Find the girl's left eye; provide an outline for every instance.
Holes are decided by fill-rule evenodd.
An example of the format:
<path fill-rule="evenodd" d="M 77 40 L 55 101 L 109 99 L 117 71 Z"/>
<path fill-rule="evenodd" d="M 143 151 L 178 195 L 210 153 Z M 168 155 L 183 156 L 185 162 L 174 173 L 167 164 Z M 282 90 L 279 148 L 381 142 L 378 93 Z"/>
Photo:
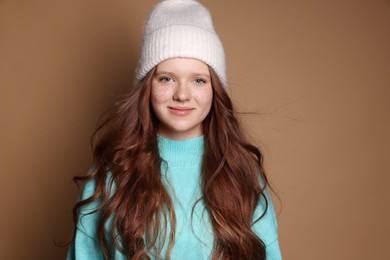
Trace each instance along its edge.
<path fill-rule="evenodd" d="M 206 80 L 199 78 L 198 78 L 194 80 L 196 82 L 194 83 L 201 84 L 205 84 L 206 82 Z"/>

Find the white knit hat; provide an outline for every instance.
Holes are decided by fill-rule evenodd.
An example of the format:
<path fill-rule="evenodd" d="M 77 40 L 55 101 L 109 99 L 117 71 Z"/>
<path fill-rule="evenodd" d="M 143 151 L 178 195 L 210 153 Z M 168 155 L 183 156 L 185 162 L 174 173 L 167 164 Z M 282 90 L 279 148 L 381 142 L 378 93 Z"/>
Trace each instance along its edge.
<path fill-rule="evenodd" d="M 144 35 L 140 59 L 136 74 L 136 80 L 139 81 L 154 67 L 164 60 L 177 57 L 190 58 L 194 58 L 203 61 L 215 71 L 223 86 L 227 86 L 225 58 L 223 47 L 221 42 L 214 29 L 211 16 L 208 10 L 198 2 L 194 0 L 163 0 L 154 8 L 147 21 L 144 31 Z"/>

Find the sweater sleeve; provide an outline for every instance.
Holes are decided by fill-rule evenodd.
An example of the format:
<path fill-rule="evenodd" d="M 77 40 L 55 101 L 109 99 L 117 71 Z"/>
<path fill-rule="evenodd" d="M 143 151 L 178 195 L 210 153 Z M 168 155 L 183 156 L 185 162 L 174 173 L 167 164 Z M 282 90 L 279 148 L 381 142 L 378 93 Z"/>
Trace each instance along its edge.
<path fill-rule="evenodd" d="M 67 260 L 87 260 L 91 259 L 98 260 L 103 260 L 104 258 L 98 239 L 98 224 L 100 216 L 100 211 L 90 214 L 88 214 L 99 206 L 99 200 L 97 200 L 80 208 L 80 213 L 78 217 L 75 239 L 70 246 L 68 250 Z M 94 194 L 96 187 L 95 180 L 91 180 L 86 182 L 84 186 L 83 191 L 81 196 L 81 200 L 85 200 Z"/>
<path fill-rule="evenodd" d="M 277 220 L 274 208 L 271 197 L 267 189 L 266 191 L 266 195 L 268 203 L 268 207 L 266 212 L 264 216 L 259 220 L 253 224 L 252 228 L 254 231 L 261 239 L 264 243 L 266 247 L 266 260 L 281 260 L 282 258 L 278 240 L 278 227 Z M 253 222 L 258 218 L 264 213 L 266 206 L 264 199 L 263 200 L 262 196 L 254 213 Z"/>

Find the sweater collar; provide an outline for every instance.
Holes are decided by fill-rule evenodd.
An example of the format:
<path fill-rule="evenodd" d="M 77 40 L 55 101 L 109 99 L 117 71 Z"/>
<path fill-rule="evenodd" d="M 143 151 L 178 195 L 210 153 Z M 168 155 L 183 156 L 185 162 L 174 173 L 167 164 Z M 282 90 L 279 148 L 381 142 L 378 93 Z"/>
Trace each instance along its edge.
<path fill-rule="evenodd" d="M 158 144 L 160 156 L 163 160 L 167 162 L 169 166 L 193 166 L 198 165 L 202 163 L 202 159 L 204 148 L 204 137 L 202 136 L 197 137 L 183 140 L 174 140 L 170 139 L 157 135 Z"/>

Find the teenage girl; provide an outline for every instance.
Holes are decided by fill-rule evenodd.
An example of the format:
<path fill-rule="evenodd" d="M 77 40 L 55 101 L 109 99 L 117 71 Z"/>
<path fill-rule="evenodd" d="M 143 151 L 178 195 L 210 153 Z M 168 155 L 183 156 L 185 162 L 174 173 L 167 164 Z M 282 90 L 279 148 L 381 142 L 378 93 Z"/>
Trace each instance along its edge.
<path fill-rule="evenodd" d="M 224 50 L 214 29 L 209 11 L 195 0 L 166 0 L 160 2 L 151 13 L 144 29 L 144 38 L 134 88 L 121 102 L 117 103 L 105 121 L 95 132 L 93 149 L 94 163 L 89 175 L 74 179 L 86 181 L 80 200 L 74 207 L 75 232 L 68 254 L 68 259 L 195 259 L 281 259 L 278 238 L 276 217 L 269 193 L 269 185 L 263 168 L 261 152 L 246 140 L 231 101 L 226 91 L 227 86 Z"/>

